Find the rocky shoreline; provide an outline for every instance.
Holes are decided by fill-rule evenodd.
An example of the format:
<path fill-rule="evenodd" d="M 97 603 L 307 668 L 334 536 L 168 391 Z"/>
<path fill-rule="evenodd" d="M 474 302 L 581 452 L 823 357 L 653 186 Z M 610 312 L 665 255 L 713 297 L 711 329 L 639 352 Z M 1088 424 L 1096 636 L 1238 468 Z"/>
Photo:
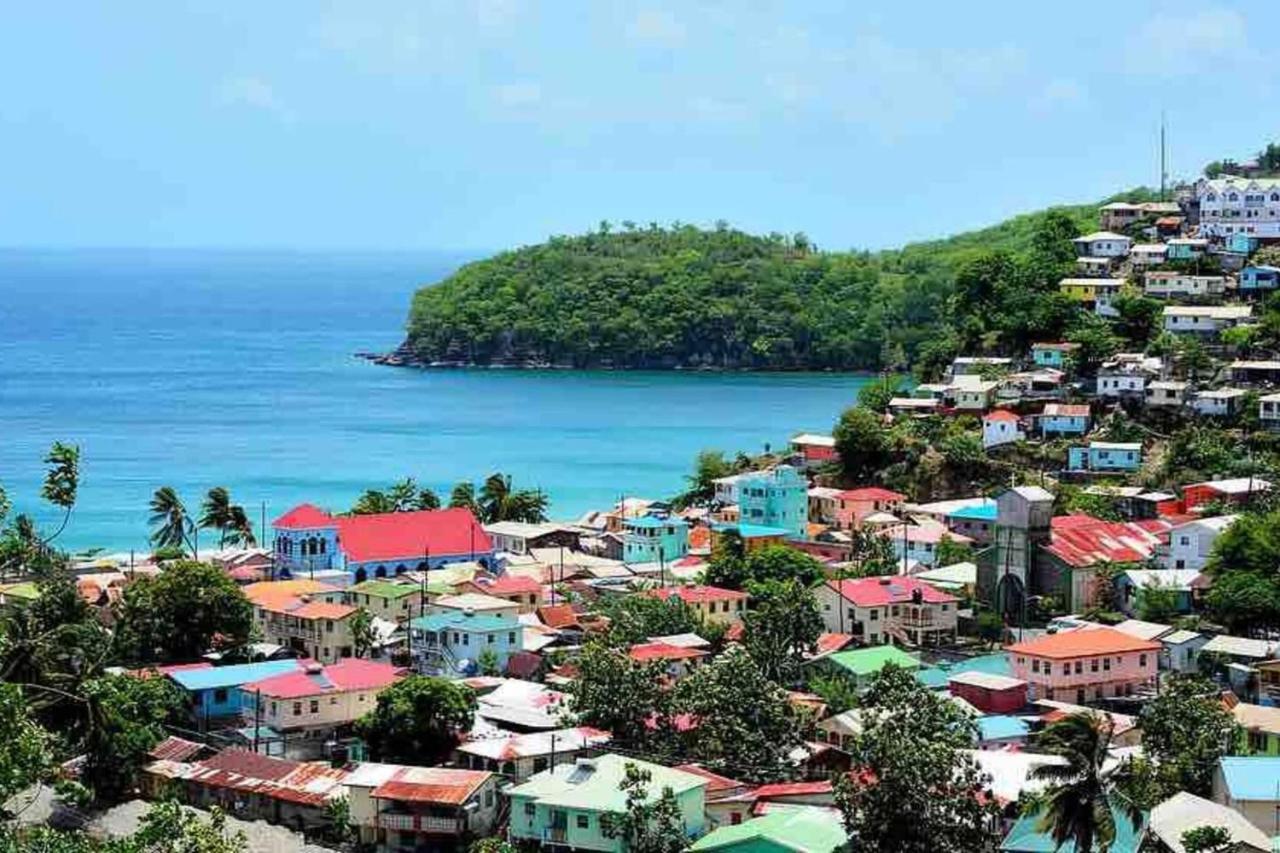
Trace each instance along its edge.
<path fill-rule="evenodd" d="M 852 376 L 872 375 L 870 371 L 857 370 L 841 371 L 830 368 L 761 368 L 757 367 L 671 364 L 659 363 L 621 366 L 610 363 L 604 363 L 583 367 L 571 364 L 534 360 L 525 360 L 481 363 L 458 360 L 443 360 L 423 361 L 404 345 L 390 352 L 358 351 L 353 357 L 381 366 L 418 369 L 549 370 L 569 371 L 577 370 L 624 371 L 665 371 L 719 373 L 847 373 Z"/>

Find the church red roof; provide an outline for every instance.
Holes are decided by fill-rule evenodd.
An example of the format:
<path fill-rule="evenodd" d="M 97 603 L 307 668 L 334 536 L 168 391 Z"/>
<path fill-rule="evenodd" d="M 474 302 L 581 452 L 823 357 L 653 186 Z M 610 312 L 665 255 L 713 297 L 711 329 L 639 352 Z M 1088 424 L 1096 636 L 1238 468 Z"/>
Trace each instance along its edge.
<path fill-rule="evenodd" d="M 470 511 L 464 508 L 338 517 L 339 545 L 351 562 L 364 562 L 386 560 L 422 560 L 428 551 L 432 556 L 457 555 L 472 553 L 484 554 L 492 550 L 491 540 Z"/>
<path fill-rule="evenodd" d="M 312 504 L 304 503 L 288 511 L 273 522 L 273 527 L 287 529 L 311 529 L 327 527 L 333 527 L 336 521 L 333 516 Z"/>

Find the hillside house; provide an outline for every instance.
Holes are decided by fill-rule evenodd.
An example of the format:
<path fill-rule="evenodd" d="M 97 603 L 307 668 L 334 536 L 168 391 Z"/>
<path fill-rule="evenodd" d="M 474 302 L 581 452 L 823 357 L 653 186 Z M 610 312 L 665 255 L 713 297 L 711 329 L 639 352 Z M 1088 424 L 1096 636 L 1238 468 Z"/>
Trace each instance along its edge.
<path fill-rule="evenodd" d="M 328 666 L 314 664 L 248 683 L 241 688 L 245 699 L 244 717 L 284 735 L 297 751 L 299 738 L 308 757 L 320 757 L 325 740 L 350 732 L 351 724 L 374 708 L 378 695 L 406 674 L 403 670 L 389 663 L 357 659 L 348 659 Z"/>
<path fill-rule="evenodd" d="M 829 435 L 808 433 L 795 435 L 790 441 L 791 452 L 800 460 L 801 465 L 806 467 L 815 466 L 837 461 L 839 457 L 835 445 L 835 438 Z"/>
<path fill-rule="evenodd" d="M 1168 260 L 1194 260 L 1204 255 L 1209 250 L 1209 240 L 1201 238 L 1175 238 L 1166 241 L 1167 252 L 1166 256 Z"/>
<path fill-rule="evenodd" d="M 955 639 L 958 598 L 912 577 L 888 576 L 826 582 L 815 590 L 825 627 L 831 632 L 849 634 L 869 645 L 898 642 L 919 646 L 936 644 L 946 639 Z"/>
<path fill-rule="evenodd" d="M 1173 334 L 1189 334 L 1209 338 L 1215 338 L 1224 330 L 1247 323 L 1252 318 L 1252 307 L 1247 305 L 1222 305 L 1220 306 L 1166 306 L 1162 313 L 1164 330 Z"/>
<path fill-rule="evenodd" d="M 246 699 L 242 689 L 245 685 L 273 676 L 302 671 L 308 662 L 288 659 L 215 667 L 204 665 L 165 668 L 164 675 L 186 693 L 194 714 L 198 719 L 207 720 L 215 718 L 240 717 L 246 708 Z"/>
<path fill-rule="evenodd" d="M 1259 397 L 1258 412 L 1260 423 L 1266 430 L 1280 430 L 1280 393 L 1273 393 Z"/>
<path fill-rule="evenodd" d="M 1184 381 L 1174 380 L 1157 380 L 1147 384 L 1144 397 L 1144 406 L 1150 407 L 1181 408 L 1189 403 L 1190 393 L 1190 384 Z"/>
<path fill-rule="evenodd" d="M 484 525 L 483 529 L 489 535 L 495 552 L 514 554 L 529 554 L 533 549 L 544 548 L 564 547 L 576 551 L 580 544 L 580 533 L 557 524 L 538 524 L 515 521 L 502 521 Z"/>
<path fill-rule="evenodd" d="M 1006 357 L 984 356 L 959 356 L 953 360 L 950 370 L 950 377 L 954 379 L 960 376 L 978 376 L 996 374 L 1009 371 L 1013 366 L 1013 359 Z"/>
<path fill-rule="evenodd" d="M 1231 381 L 1235 383 L 1250 386 L 1280 385 L 1280 360 L 1256 360 L 1238 359 L 1231 362 L 1228 367 Z"/>
<path fill-rule="evenodd" d="M 1214 179 L 1203 179 L 1197 182 L 1195 192 L 1199 207 L 1199 233 L 1205 237 L 1224 238 L 1239 233 L 1266 239 L 1280 238 L 1280 180 L 1274 179 L 1224 176 Z"/>
<path fill-rule="evenodd" d="M 1008 646 L 1015 677 L 1028 683 L 1028 699 L 1054 699 L 1081 704 L 1110 697 L 1127 696 L 1154 686 L 1161 647 L 1158 642 L 1140 639 L 1108 627 L 1077 629 L 1050 634 Z"/>
<path fill-rule="evenodd" d="M 1021 420 L 1017 415 L 1005 409 L 998 409 L 984 415 L 982 419 L 982 431 L 983 445 L 985 449 L 1013 443 L 1025 439 L 1025 434 L 1021 428 Z"/>
<path fill-rule="evenodd" d="M 896 416 L 927 416 L 936 414 L 942 409 L 943 401 L 935 397 L 892 397 L 887 407 L 889 413 Z"/>
<path fill-rule="evenodd" d="M 1276 820 L 1280 810 L 1280 756 L 1257 755 L 1253 756 L 1225 756 L 1219 759 L 1214 775 L 1212 789 L 1212 801 L 1236 810 L 1257 829 L 1270 837 L 1275 831 Z"/>
<path fill-rule="evenodd" d="M 943 540 L 950 540 L 958 544 L 971 544 L 971 540 L 966 536 L 951 531 L 946 525 L 931 521 L 918 524 L 900 524 L 888 526 L 876 531 L 878 535 L 891 541 L 896 558 L 909 564 L 916 563 L 925 568 L 936 566 L 938 548 Z"/>
<path fill-rule="evenodd" d="M 1109 231 L 1100 231 L 1072 239 L 1077 256 L 1120 258 L 1128 255 L 1133 242 L 1131 238 L 1121 234 Z"/>
<path fill-rule="evenodd" d="M 1067 369 L 1075 352 L 1079 350 L 1079 344 L 1066 342 L 1042 342 L 1033 344 L 1031 350 L 1032 360 L 1035 365 L 1042 367 L 1063 370 Z"/>
<path fill-rule="evenodd" d="M 1191 405 L 1194 412 L 1203 417 L 1231 417 L 1238 414 L 1248 392 L 1239 388 L 1217 388 L 1199 391 L 1193 394 Z"/>
<path fill-rule="evenodd" d="M 1280 287 L 1280 267 L 1265 265 L 1247 265 L 1241 270 L 1239 280 L 1239 288 L 1242 294 L 1270 292 Z"/>
<path fill-rule="evenodd" d="M 663 587 L 642 591 L 641 595 L 666 601 L 680 600 L 704 621 L 725 624 L 733 624 L 741 621 L 746 609 L 748 593 L 707 585 L 688 584 L 674 587 Z"/>
<path fill-rule="evenodd" d="M 1201 571 L 1205 568 L 1214 545 L 1221 534 L 1237 520 L 1237 515 L 1224 515 L 1208 518 L 1202 518 L 1180 524 L 1170 529 L 1170 538 L 1168 550 L 1162 561 L 1167 569 L 1190 569 Z"/>
<path fill-rule="evenodd" d="M 388 621 L 403 624 L 415 615 L 419 615 L 424 610 L 427 599 L 427 593 L 422 584 L 405 578 L 393 579 L 378 579 L 368 580 L 348 588 L 345 592 L 345 603 L 365 609 L 375 616 Z"/>
<path fill-rule="evenodd" d="M 985 412 L 993 403 L 996 392 L 1002 383 L 996 380 L 987 380 L 973 374 L 965 374 L 952 379 L 954 402 L 954 408 L 961 412 Z"/>
<path fill-rule="evenodd" d="M 457 676 L 474 674 L 481 654 L 492 654 L 499 668 L 504 670 L 511 656 L 523 650 L 523 627 L 514 615 L 500 612 L 480 613 L 469 609 L 465 610 L 442 610 L 410 621 L 410 646 L 416 671 L 430 675 Z"/>
<path fill-rule="evenodd" d="M 1140 442 L 1114 442 L 1092 441 L 1086 445 L 1069 447 L 1068 452 L 1068 470 L 1075 472 L 1129 472 L 1138 470 L 1141 464 L 1142 446 Z"/>
<path fill-rule="evenodd" d="M 1143 206 L 1139 204 L 1118 201 L 1109 203 L 1100 207 L 1099 212 L 1100 224 L 1104 230 L 1111 231 L 1122 230 L 1134 224 L 1147 215 Z"/>
<path fill-rule="evenodd" d="M 499 731 L 492 735 L 465 740 L 456 749 L 457 764 L 473 770 L 482 770 L 497 773 L 519 784 L 551 767 L 551 762 L 571 764 L 579 757 L 606 746 L 612 738 L 608 732 L 584 726 L 518 734 Z"/>
<path fill-rule="evenodd" d="M 770 470 L 746 474 L 737 482 L 739 517 L 742 523 L 786 529 L 794 538 L 805 538 L 808 519 L 808 481 L 794 468 L 787 465 L 779 465 Z"/>
<path fill-rule="evenodd" d="M 1129 569 L 1117 575 L 1113 582 L 1120 605 L 1120 609 L 1127 614 L 1134 613 L 1140 603 L 1139 599 L 1143 590 L 1155 588 L 1172 591 L 1176 597 L 1176 608 L 1179 613 L 1188 613 L 1192 611 L 1195 598 L 1195 584 L 1201 577 L 1198 569 Z M 1163 637 L 1154 637 L 1150 639 L 1163 640 Z"/>
<path fill-rule="evenodd" d="M 1091 422 L 1091 412 L 1088 404 L 1065 404 L 1051 403 L 1046 405 L 1037 419 L 1040 431 L 1046 438 L 1050 436 L 1082 435 L 1088 432 Z"/>
<path fill-rule="evenodd" d="M 639 518 L 627 519 L 622 522 L 623 534 L 623 560 L 628 563 L 655 563 L 678 560 L 688 554 L 688 523 L 679 517 L 647 515 Z"/>
<path fill-rule="evenodd" d="M 897 515 L 902 509 L 906 496 L 891 490 L 878 487 L 862 487 L 839 492 L 836 513 L 836 526 L 844 530 L 854 529 L 862 526 L 864 519 L 876 514 L 890 514 Z"/>
<path fill-rule="evenodd" d="M 1059 289 L 1062 294 L 1079 301 L 1100 316 L 1109 317 L 1117 317 L 1117 312 L 1112 306 L 1112 302 L 1126 284 L 1126 280 L 1121 278 L 1063 278 L 1059 284 Z"/>
<path fill-rule="evenodd" d="M 1075 260 L 1076 272 L 1083 277 L 1109 277 L 1119 262 L 1118 258 L 1110 257 L 1078 256 Z"/>
<path fill-rule="evenodd" d="M 1246 505 L 1257 495 L 1270 491 L 1272 483 L 1260 477 L 1242 477 L 1202 482 L 1183 487 L 1183 501 L 1185 510 L 1189 512 L 1204 504 L 1217 501 L 1239 505 Z"/>
<path fill-rule="evenodd" d="M 363 845 L 387 851 L 455 849 L 465 845 L 467 839 L 486 836 L 491 832 L 497 819 L 501 777 L 486 771 L 433 767 L 406 766 L 365 762 L 354 767 L 345 779 L 351 821 Z"/>
<path fill-rule="evenodd" d="M 1148 244 L 1136 244 L 1132 247 L 1129 257 L 1131 264 L 1137 269 L 1144 269 L 1162 265 L 1166 262 L 1167 247 L 1162 243 L 1150 243 Z"/>
<path fill-rule="evenodd" d="M 1144 291 L 1147 296 L 1163 299 L 1222 297 L 1232 282 L 1224 276 L 1203 276 L 1171 271 L 1162 272 L 1147 272 L 1144 277 Z"/>
<path fill-rule="evenodd" d="M 1162 850 L 1168 850 L 1172 853 L 1188 853 L 1183 839 L 1188 831 L 1203 827 L 1218 827 L 1227 831 L 1229 841 L 1226 848 L 1234 853 L 1271 853 L 1274 849 L 1270 835 L 1252 824 L 1241 814 L 1233 809 L 1184 791 L 1181 791 L 1151 809 L 1149 824 L 1150 832 Z"/>

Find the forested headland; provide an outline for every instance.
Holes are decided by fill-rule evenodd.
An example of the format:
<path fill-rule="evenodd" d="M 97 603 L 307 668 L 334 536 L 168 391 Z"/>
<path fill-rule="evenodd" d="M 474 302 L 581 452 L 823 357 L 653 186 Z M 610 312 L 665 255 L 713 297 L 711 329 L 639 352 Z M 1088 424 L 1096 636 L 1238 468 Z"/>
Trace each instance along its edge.
<path fill-rule="evenodd" d="M 754 236 L 719 223 L 713 228 L 603 223 L 593 232 L 574 237 L 558 237 L 466 265 L 442 282 L 421 288 L 413 299 L 406 341 L 396 355 L 403 364 L 782 370 L 881 370 L 942 364 L 959 351 L 996 351 L 1062 335 L 1080 315 L 1057 291 L 1058 279 L 1070 273 L 1073 254 L 1070 238 L 1096 228 L 1097 204 L 1053 208 L 1015 217 L 990 228 L 877 253 L 821 251 L 802 234 Z M 1123 193 L 1126 199 L 1149 197 L 1148 190 Z"/>

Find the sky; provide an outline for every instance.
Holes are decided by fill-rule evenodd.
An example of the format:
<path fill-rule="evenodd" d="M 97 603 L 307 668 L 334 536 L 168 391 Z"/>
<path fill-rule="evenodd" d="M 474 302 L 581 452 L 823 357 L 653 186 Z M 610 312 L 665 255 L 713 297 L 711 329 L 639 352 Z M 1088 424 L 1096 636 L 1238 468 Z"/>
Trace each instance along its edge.
<path fill-rule="evenodd" d="M 1092 201 L 1127 187 L 1158 182 L 1158 126 L 1166 111 L 1172 175 L 1192 176 L 1211 158 L 1248 156 L 1280 134 L 1280 67 L 1266 57 L 1280 24 L 1280 3 L 1146 2 L 1005 3 L 641 2 L 530 0 L 310 2 L 62 2 L 0 3 L 0 245 L 489 250 L 587 230 L 601 221 L 728 223 L 750 231 L 804 232 L 825 249 L 879 248 L 966 230 L 1049 204 Z"/>

